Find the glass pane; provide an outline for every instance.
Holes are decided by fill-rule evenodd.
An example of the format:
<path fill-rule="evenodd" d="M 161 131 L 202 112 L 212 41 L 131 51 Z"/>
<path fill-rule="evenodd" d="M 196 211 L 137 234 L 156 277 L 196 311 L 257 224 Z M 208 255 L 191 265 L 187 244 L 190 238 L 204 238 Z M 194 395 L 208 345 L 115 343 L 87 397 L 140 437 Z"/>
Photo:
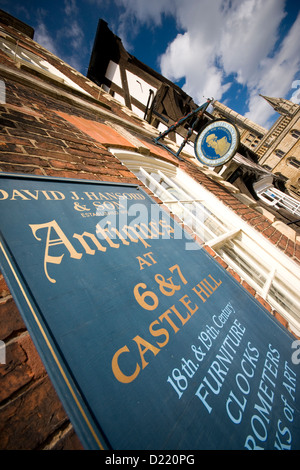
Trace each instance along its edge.
<path fill-rule="evenodd" d="M 193 222 L 193 229 L 194 231 L 194 226 L 201 225 L 201 227 L 205 226 L 210 233 L 210 237 L 205 237 L 205 240 L 211 240 L 215 236 L 219 236 L 227 232 L 230 228 L 222 221 L 217 217 L 201 202 L 194 202 L 195 197 L 190 195 L 188 189 L 185 187 L 183 188 L 180 183 L 172 178 L 164 178 L 169 185 L 169 191 L 177 198 L 181 201 L 183 206 L 198 220 Z M 160 172 L 161 176 L 164 175 Z M 174 184 L 175 188 L 171 185 Z M 187 202 L 190 200 L 192 202 Z M 185 221 L 186 225 L 188 223 Z"/>
<path fill-rule="evenodd" d="M 28 61 L 26 62 L 34 63 L 33 61 L 26 53 L 22 51 L 22 48 L 20 51 L 20 54 L 23 60 Z"/>
<path fill-rule="evenodd" d="M 161 177 L 160 176 L 159 182 L 162 186 L 164 189 L 168 190 L 169 193 L 173 195 L 172 196 L 178 200 L 187 200 L 191 198 L 177 187 L 175 187 L 169 184 Z M 155 176 L 153 175 L 151 174 L 151 176 Z"/>
<path fill-rule="evenodd" d="M 267 279 L 267 274 L 263 266 L 258 263 L 251 255 L 251 253 L 248 253 L 243 245 L 239 245 L 235 239 L 227 241 L 217 252 L 225 258 L 229 265 L 235 265 L 239 271 L 246 274 L 262 289 Z"/>
<path fill-rule="evenodd" d="M 205 202 L 203 201 L 199 202 L 194 194 L 189 190 L 188 186 L 186 186 L 182 189 L 181 183 L 176 179 L 172 178 L 169 180 L 174 181 L 176 188 L 180 187 L 184 192 L 186 200 L 190 199 L 195 201 L 191 210 L 195 216 L 197 216 L 216 236 L 220 236 L 233 228 L 231 227 L 223 221 L 221 220 L 205 206 Z"/>
<path fill-rule="evenodd" d="M 221 234 L 226 233 L 226 230 L 220 230 L 220 227 L 215 223 L 214 219 L 209 216 L 206 211 L 202 210 L 201 205 L 195 206 L 195 203 L 191 202 L 179 203 L 181 202 L 169 202 L 166 204 L 172 212 L 180 218 L 185 225 L 190 227 L 204 242 L 206 242 L 213 239 Z"/>
<path fill-rule="evenodd" d="M 187 196 L 192 199 L 199 199 L 193 193 L 187 185 L 184 187 L 184 191 Z M 182 183 L 180 182 L 179 178 L 170 178 L 177 186 L 182 187 Z"/>
<path fill-rule="evenodd" d="M 222 235 L 230 230 L 230 227 L 228 226 L 215 215 L 206 207 L 201 203 L 198 202 L 193 204 L 195 214 L 200 221 L 204 223 L 207 228 L 213 233 L 215 237 Z"/>
<path fill-rule="evenodd" d="M 294 317 L 299 319 L 300 313 L 300 295 L 294 285 L 292 289 L 289 286 L 288 282 L 284 279 L 280 277 L 275 277 L 274 281 L 270 287 L 268 299 L 271 303 L 275 301 L 281 309 L 293 315 Z"/>
<path fill-rule="evenodd" d="M 163 186 L 156 180 L 160 179 L 159 175 L 153 173 L 150 175 L 143 171 L 137 171 L 139 172 L 134 172 L 139 179 L 159 198 L 164 202 L 174 198 L 167 190 L 163 188 Z M 155 181 L 152 180 L 154 179 Z"/>
<path fill-rule="evenodd" d="M 164 176 L 162 172 L 159 174 L 156 172 L 147 173 L 144 169 L 140 169 L 139 172 L 135 172 L 137 177 L 158 197 L 168 206 L 171 211 L 181 219 L 184 224 L 188 226 L 205 242 L 209 241 L 227 232 L 230 228 L 201 203 L 193 201 L 186 191 L 178 185 L 178 182 L 174 182 L 169 178 Z"/>

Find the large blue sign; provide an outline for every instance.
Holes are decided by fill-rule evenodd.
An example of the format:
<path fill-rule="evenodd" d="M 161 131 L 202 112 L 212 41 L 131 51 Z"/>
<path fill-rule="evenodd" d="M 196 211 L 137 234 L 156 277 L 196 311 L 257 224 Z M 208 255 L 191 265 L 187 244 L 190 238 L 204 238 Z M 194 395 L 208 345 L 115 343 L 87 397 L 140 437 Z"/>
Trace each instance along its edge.
<path fill-rule="evenodd" d="M 203 250 L 138 186 L 16 175 L 0 174 L 0 258 L 2 270 L 55 387 L 83 444 L 87 449 L 146 450 L 246 449 L 300 449 L 299 384 L 293 337 L 217 263 Z"/>

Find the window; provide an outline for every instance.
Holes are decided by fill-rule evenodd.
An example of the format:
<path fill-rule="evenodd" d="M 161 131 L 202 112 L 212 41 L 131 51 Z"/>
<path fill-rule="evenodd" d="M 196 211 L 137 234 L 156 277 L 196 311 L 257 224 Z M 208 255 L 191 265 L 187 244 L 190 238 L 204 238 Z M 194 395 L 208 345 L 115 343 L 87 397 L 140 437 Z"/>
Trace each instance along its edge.
<path fill-rule="evenodd" d="M 280 312 L 292 323 L 295 321 L 299 324 L 299 310 L 300 304 L 299 287 L 300 277 L 292 273 L 292 267 L 287 269 L 277 261 L 276 254 L 266 250 L 242 231 L 234 239 L 225 243 L 217 250 L 224 260 L 232 267 L 251 285 L 276 309 Z"/>
<path fill-rule="evenodd" d="M 296 138 L 297 140 L 300 136 L 300 131 L 296 129 L 292 129 L 294 130 L 291 130 L 291 133 L 292 137 Z"/>
<path fill-rule="evenodd" d="M 276 151 L 275 149 L 275 155 L 279 157 L 280 158 L 282 158 L 285 154 L 286 153 L 281 150 L 277 149 Z"/>
<path fill-rule="evenodd" d="M 298 169 L 300 168 L 300 161 L 293 157 L 292 157 L 288 159 L 288 164 Z"/>
<path fill-rule="evenodd" d="M 12 58 L 20 68 L 24 68 L 28 71 L 35 71 L 41 73 L 46 76 L 57 82 L 65 84 L 87 95 L 90 95 L 72 80 L 43 58 L 29 51 L 25 48 L 19 45 L 17 41 L 12 38 L 8 36 L 6 38 L 0 37 L 0 49 Z"/>
<path fill-rule="evenodd" d="M 249 133 L 246 137 L 245 141 L 244 143 L 249 146 L 253 148 L 257 146 L 260 141 L 260 138 L 256 135 Z"/>
<path fill-rule="evenodd" d="M 212 194 L 185 173 L 173 165 L 154 158 L 150 158 L 131 152 L 126 152 L 119 149 L 110 149 L 153 193 L 163 201 L 165 205 L 198 235 L 203 242 L 214 249 L 226 262 L 230 266 L 279 312 L 289 321 L 290 327 L 294 329 L 296 334 L 300 335 L 300 270 L 297 265 L 239 217 Z"/>
<path fill-rule="evenodd" d="M 251 147 L 255 148 L 259 143 L 259 139 L 258 139 L 254 140 L 254 141 L 251 145 Z"/>
<path fill-rule="evenodd" d="M 147 171 L 141 167 L 135 173 L 138 178 L 158 197 L 167 205 L 171 212 L 178 216 L 182 221 L 192 229 L 194 233 L 198 234 L 205 243 L 217 237 L 225 236 L 232 228 L 223 222 L 210 211 L 203 203 L 200 199 L 196 199 L 190 195 L 188 191 L 180 186 L 176 182 L 176 176 L 172 179 L 167 177 L 161 170 Z"/>

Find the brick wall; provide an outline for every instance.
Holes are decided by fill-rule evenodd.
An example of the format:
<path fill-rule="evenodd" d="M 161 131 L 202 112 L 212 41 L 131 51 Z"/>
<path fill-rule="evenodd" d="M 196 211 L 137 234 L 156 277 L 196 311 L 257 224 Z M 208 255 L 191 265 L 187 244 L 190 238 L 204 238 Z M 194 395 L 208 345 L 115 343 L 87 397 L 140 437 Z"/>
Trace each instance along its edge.
<path fill-rule="evenodd" d="M 105 118 L 81 106 L 77 106 L 60 97 L 59 91 L 55 94 L 43 92 L 24 83 L 19 79 L 14 80 L 6 77 L 6 103 L 0 106 L 0 171 L 104 181 L 142 184 L 123 164 L 108 151 L 107 147 L 116 137 L 115 131 L 105 124 Z M 2 275 L 0 273 L 0 339 L 5 341 L 7 349 L 5 365 L 0 365 L 0 449 L 80 449 L 81 445 L 63 409 L 44 368 Z M 253 209 L 238 201 L 229 190 L 203 173 L 197 166 L 188 160 L 180 163 L 181 168 L 202 184 L 289 256 L 299 262 L 300 258 L 300 246 L 270 225 L 270 221 Z M 143 123 L 107 97 L 93 86 L 88 86 L 85 78 L 72 72 L 72 79 L 98 99 L 117 116 L 143 129 Z M 172 160 L 169 154 L 160 148 L 156 148 L 143 131 L 141 134 L 135 133 L 133 140 L 121 139 L 113 142 L 136 151 L 141 147 L 157 157 Z M 286 322 L 243 280 L 212 250 L 206 247 L 207 251 L 278 319 L 287 326 Z M 69 72 L 68 68 L 49 54 L 48 59 L 65 73 Z M 79 126 L 79 118 L 89 121 L 90 125 L 85 129 Z M 5 57 L 0 63 L 16 67 Z M 33 47 L 32 40 L 22 39 Z M 146 187 L 146 193 L 152 194 Z"/>

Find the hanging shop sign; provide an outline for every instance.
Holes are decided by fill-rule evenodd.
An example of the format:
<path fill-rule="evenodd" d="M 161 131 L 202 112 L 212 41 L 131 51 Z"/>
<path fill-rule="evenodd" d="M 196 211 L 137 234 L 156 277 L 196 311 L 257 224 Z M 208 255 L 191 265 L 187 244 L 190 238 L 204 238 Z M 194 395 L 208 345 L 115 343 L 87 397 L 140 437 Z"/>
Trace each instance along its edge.
<path fill-rule="evenodd" d="M 85 449 L 148 450 L 246 449 L 300 449 L 300 415 L 299 366 L 295 360 L 294 338 L 203 249 L 138 186 L 32 176 L 0 174 L 0 253 L 1 269 L 52 381 Z"/>
<path fill-rule="evenodd" d="M 239 132 L 235 125 L 225 120 L 216 120 L 206 125 L 201 131 L 200 131 L 195 140 L 195 152 L 196 156 L 201 163 L 213 167 L 222 165 L 229 161 L 233 157 L 237 150 L 239 143 Z"/>

